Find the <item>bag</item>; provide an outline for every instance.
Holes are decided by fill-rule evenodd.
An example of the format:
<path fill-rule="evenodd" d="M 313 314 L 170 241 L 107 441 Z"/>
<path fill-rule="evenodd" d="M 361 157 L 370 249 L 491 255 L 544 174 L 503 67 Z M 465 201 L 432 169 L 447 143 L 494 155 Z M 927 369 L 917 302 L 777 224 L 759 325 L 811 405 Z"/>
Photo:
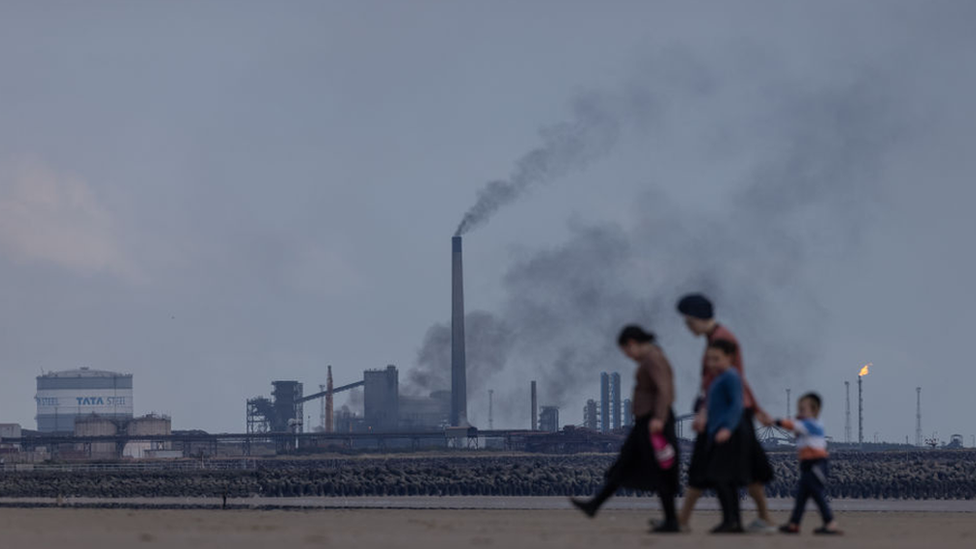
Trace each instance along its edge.
<path fill-rule="evenodd" d="M 674 448 L 661 433 L 651 433 L 651 442 L 656 458 L 662 470 L 668 470 L 674 465 L 676 452 Z"/>

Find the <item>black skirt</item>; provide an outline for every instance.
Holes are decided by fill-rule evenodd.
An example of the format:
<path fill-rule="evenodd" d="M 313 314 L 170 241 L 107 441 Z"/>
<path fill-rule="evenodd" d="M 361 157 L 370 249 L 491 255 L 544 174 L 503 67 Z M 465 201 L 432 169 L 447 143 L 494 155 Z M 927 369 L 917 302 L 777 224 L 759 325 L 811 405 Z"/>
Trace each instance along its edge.
<path fill-rule="evenodd" d="M 729 440 L 721 444 L 714 442 L 714 437 L 704 434 L 699 438 L 705 438 L 706 442 L 704 472 L 705 483 L 709 486 L 714 486 L 719 483 L 743 486 L 752 483 L 752 448 L 749 436 L 750 431 L 754 432 L 751 421 L 747 421 L 745 414 Z"/>
<path fill-rule="evenodd" d="M 617 459 L 607 472 L 607 481 L 631 489 L 669 493 L 677 493 L 679 482 L 680 456 L 675 427 L 675 417 L 669 409 L 669 415 L 662 433 L 675 450 L 674 465 L 667 470 L 663 470 L 656 459 L 654 450 L 650 440 L 649 415 L 637 419 L 622 447 Z"/>

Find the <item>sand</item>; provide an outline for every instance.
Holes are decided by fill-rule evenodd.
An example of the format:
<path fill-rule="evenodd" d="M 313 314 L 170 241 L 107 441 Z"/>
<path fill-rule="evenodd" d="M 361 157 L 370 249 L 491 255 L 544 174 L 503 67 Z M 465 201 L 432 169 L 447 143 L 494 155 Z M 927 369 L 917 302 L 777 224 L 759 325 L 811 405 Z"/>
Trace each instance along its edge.
<path fill-rule="evenodd" d="M 752 547 L 875 547 L 887 549 L 925 547 L 976 547 L 976 514 L 960 512 L 890 512 L 848 511 L 837 514 L 848 535 L 841 538 L 822 538 L 809 533 L 819 523 L 815 515 L 808 516 L 802 536 L 766 535 L 711 536 L 704 532 L 718 519 L 714 511 L 702 511 L 694 518 L 693 533 L 667 536 L 646 534 L 647 516 L 658 513 L 631 509 L 609 509 L 592 521 L 571 510 L 429 509 L 326 509 L 304 510 L 154 510 L 42 508 L 0 508 L 0 546 L 7 548 L 69 547 L 75 549 L 117 547 L 161 547 L 187 549 L 207 547 L 262 548 L 286 549 L 291 547 L 408 548 L 472 547 L 533 548 L 693 547 L 697 549 Z M 776 520 L 785 519 L 785 512 L 775 512 Z"/>

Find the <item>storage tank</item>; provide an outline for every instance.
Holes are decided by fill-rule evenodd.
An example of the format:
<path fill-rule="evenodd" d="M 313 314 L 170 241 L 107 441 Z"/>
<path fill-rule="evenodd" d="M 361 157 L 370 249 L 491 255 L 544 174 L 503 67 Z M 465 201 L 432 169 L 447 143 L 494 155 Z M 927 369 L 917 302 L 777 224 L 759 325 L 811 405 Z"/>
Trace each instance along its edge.
<path fill-rule="evenodd" d="M 57 432 L 69 433 L 74 431 L 76 418 L 96 415 L 104 419 L 125 422 L 133 418 L 133 375 L 84 368 L 59 372 L 51 372 L 37 377 L 37 392 L 35 398 L 37 409 L 37 430 L 44 433 Z"/>
<path fill-rule="evenodd" d="M 171 419 L 167 416 L 151 414 L 131 420 L 126 426 L 126 433 L 130 436 L 153 436 L 157 435 L 166 436 L 171 435 Z M 137 459 L 153 457 L 158 453 L 171 450 L 171 442 L 165 441 L 141 440 L 126 443 L 122 456 Z"/>
<path fill-rule="evenodd" d="M 72 434 L 77 437 L 91 437 L 114 436 L 118 433 L 118 424 L 111 419 L 92 414 L 87 416 L 76 416 Z M 114 459 L 118 457 L 118 445 L 114 442 L 94 442 L 78 444 L 76 450 L 89 453 L 91 459 Z"/>

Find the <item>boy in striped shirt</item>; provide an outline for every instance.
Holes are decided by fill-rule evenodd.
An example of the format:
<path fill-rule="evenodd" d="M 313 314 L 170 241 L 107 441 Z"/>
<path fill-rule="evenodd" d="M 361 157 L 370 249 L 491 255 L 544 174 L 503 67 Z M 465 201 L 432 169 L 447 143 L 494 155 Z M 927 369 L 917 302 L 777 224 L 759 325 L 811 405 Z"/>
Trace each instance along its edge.
<path fill-rule="evenodd" d="M 795 505 L 789 523 L 780 527 L 780 531 L 789 534 L 796 534 L 800 532 L 799 528 L 808 498 L 812 497 L 818 506 L 823 522 L 823 526 L 815 530 L 815 534 L 840 534 L 826 497 L 826 484 L 828 476 L 828 459 L 827 444 L 822 423 L 818 420 L 822 404 L 820 396 L 815 393 L 807 393 L 798 400 L 796 420 L 778 419 L 774 422 L 776 426 L 792 431 L 796 436 L 796 445 L 799 453 L 800 475 Z"/>

